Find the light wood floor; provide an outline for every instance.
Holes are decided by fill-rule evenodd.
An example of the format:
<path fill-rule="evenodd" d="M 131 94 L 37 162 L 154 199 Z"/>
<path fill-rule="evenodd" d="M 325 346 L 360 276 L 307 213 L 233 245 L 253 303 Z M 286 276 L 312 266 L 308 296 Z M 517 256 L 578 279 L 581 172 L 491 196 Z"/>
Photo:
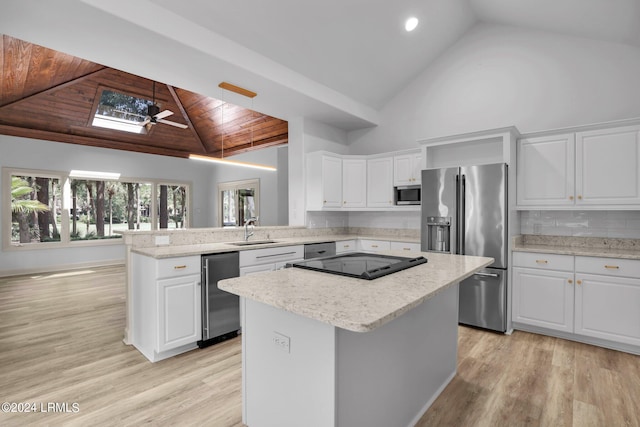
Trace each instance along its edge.
<path fill-rule="evenodd" d="M 0 402 L 34 402 L 38 407 L 49 402 L 78 404 L 78 413 L 0 413 L 0 426 L 51 425 L 99 426 L 104 425 L 241 426 L 241 363 L 239 338 L 153 364 L 134 349 L 122 343 L 125 307 L 123 267 L 111 267 L 69 272 L 0 279 Z M 461 327 L 458 374 L 421 420 L 418 426 L 640 426 L 640 357 L 572 342 L 520 332 L 507 336 Z"/>

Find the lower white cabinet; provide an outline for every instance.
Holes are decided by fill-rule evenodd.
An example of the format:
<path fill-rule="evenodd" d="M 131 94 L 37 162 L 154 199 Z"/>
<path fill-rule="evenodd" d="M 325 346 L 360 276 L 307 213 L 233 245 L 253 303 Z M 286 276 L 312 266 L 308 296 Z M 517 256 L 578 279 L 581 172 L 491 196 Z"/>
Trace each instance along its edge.
<path fill-rule="evenodd" d="M 336 241 L 336 254 L 346 253 L 351 252 L 355 252 L 357 249 L 357 242 L 354 238 L 354 240 Z"/>
<path fill-rule="evenodd" d="M 419 252 L 421 251 L 421 247 L 420 243 L 404 242 L 399 242 L 394 241 L 390 242 L 390 250 L 410 252 Z"/>
<path fill-rule="evenodd" d="M 576 303 L 575 332 L 582 335 L 640 346 L 640 261 L 630 260 L 621 260 L 602 258 L 576 257 L 576 288 L 575 299 Z M 588 274 L 595 271 L 599 270 L 604 274 Z M 620 277 L 621 274 L 628 274 L 630 277 Z"/>
<path fill-rule="evenodd" d="M 640 353 L 640 260 L 626 260 L 620 259 L 533 253 L 513 252 L 513 320 L 515 328 L 532 330 L 526 326 L 534 327 L 533 332 L 563 331 L 561 336 L 634 353 Z"/>
<path fill-rule="evenodd" d="M 358 244 L 360 250 L 366 252 L 370 252 L 387 251 L 391 249 L 390 243 L 389 241 L 379 240 L 359 239 Z"/>
<path fill-rule="evenodd" d="M 158 290 L 158 351 L 162 352 L 196 342 L 201 339 L 201 333 L 200 274 L 177 277 L 169 279 L 158 280 L 157 284 Z"/>
<path fill-rule="evenodd" d="M 197 348 L 197 341 L 202 340 L 201 323 L 201 291 L 200 256 L 194 256 L 157 259 L 133 253 L 132 257 L 133 315 L 132 323 L 133 335 L 132 344 L 150 361 L 155 362 Z"/>
<path fill-rule="evenodd" d="M 239 255 L 240 269 L 240 276 L 244 276 L 267 271 L 274 271 L 285 267 L 287 263 L 300 261 L 304 259 L 304 246 L 301 245 L 258 249 L 253 250 L 241 251 Z"/>

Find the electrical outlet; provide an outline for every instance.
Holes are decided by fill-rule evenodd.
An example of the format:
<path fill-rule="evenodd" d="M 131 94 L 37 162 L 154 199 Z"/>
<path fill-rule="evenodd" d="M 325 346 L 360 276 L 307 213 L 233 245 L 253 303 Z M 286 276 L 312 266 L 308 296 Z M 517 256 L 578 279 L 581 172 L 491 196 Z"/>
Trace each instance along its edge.
<path fill-rule="evenodd" d="M 287 353 L 290 353 L 290 338 L 286 336 L 274 331 L 273 337 L 272 340 L 276 347 Z"/>
<path fill-rule="evenodd" d="M 162 235 L 160 236 L 155 236 L 155 243 L 157 246 L 164 245 L 169 245 L 170 243 L 170 236 L 166 235 Z"/>

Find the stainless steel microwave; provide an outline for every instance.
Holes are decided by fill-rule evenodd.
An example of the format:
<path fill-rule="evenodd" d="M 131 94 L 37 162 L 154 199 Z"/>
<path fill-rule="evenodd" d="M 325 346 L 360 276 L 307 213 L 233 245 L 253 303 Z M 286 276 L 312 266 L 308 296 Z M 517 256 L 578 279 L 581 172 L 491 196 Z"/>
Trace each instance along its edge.
<path fill-rule="evenodd" d="M 400 186 L 394 187 L 394 197 L 396 205 L 421 205 L 421 185 L 414 185 L 412 186 Z"/>

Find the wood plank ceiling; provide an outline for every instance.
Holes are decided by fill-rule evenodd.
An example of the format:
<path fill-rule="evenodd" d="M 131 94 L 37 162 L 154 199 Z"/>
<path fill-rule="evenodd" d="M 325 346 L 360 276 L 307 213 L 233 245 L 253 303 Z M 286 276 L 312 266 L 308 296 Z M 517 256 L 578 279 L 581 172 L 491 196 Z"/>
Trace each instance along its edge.
<path fill-rule="evenodd" d="M 157 82 L 155 86 L 155 100 L 161 111 L 167 109 L 175 113 L 165 119 L 189 126 L 183 129 L 160 123 L 150 126 L 148 133 L 138 134 L 91 126 L 101 91 L 107 89 L 150 100 L 154 97 L 153 81 L 7 36 L 3 34 L 0 49 L 0 134 L 177 157 L 188 157 L 190 153 L 221 157 L 224 142 L 224 157 L 265 147 L 286 144 L 288 140 L 288 122 L 215 99 Z"/>

